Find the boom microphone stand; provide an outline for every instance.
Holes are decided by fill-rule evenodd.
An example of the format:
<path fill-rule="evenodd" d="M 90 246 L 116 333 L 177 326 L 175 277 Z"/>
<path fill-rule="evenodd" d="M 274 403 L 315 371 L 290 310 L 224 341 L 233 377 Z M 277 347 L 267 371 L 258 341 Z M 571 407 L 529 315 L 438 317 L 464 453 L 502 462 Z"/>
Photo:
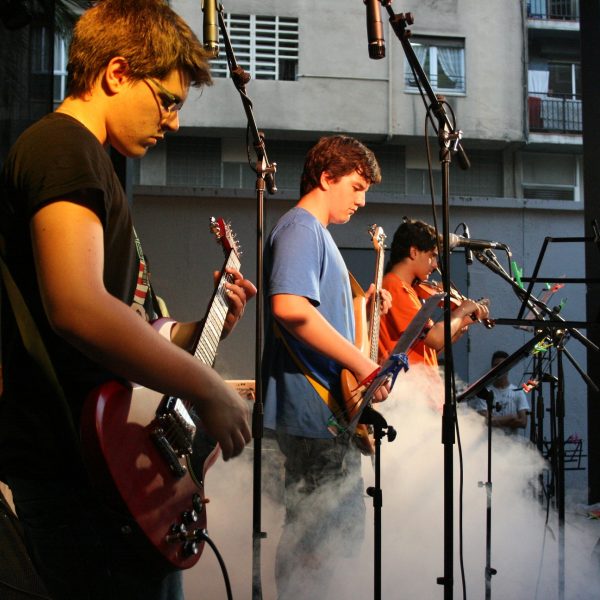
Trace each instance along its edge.
<path fill-rule="evenodd" d="M 442 440 L 444 447 L 444 572 L 443 577 L 438 577 L 437 583 L 444 586 L 444 600 L 453 598 L 453 566 L 454 557 L 453 540 L 454 536 L 453 521 L 454 486 L 453 481 L 453 457 L 455 438 L 456 409 L 454 396 L 452 342 L 450 323 L 451 306 L 450 301 L 450 278 L 449 217 L 449 169 L 452 153 L 457 154 L 461 168 L 466 169 L 471 165 L 461 145 L 462 132 L 456 130 L 445 112 L 443 100 L 434 93 L 429 81 L 418 60 L 409 40 L 411 33 L 406 27 L 415 21 L 410 13 L 396 15 L 391 7 L 391 0 L 379 0 L 388 12 L 390 24 L 400 42 L 416 80 L 430 120 L 433 113 L 438 123 L 437 128 L 442 170 L 443 242 L 443 269 L 442 276 L 443 288 L 446 293 L 444 300 L 444 337 L 445 359 L 444 379 L 445 385 L 445 397 L 442 420 Z"/>
<path fill-rule="evenodd" d="M 245 86 L 251 78 L 236 61 L 223 16 L 224 11 L 223 6 L 219 3 L 218 12 L 219 26 L 225 47 L 229 69 L 233 83 L 238 91 L 248 120 L 247 130 L 252 136 L 256 157 L 256 201 L 257 205 L 256 276 L 257 289 L 256 302 L 255 382 L 255 397 L 252 420 L 252 434 L 254 447 L 253 462 L 253 513 L 252 562 L 252 600 L 262 600 L 261 565 L 261 540 L 266 538 L 266 533 L 262 531 L 261 516 L 261 496 L 262 466 L 261 459 L 264 409 L 262 388 L 261 361 L 263 342 L 264 301 L 263 296 L 263 241 L 264 219 L 264 188 L 272 195 L 277 191 L 274 178 L 276 167 L 276 163 L 269 163 L 264 142 L 264 134 L 258 131 L 252 110 L 252 103 L 246 93 Z"/>

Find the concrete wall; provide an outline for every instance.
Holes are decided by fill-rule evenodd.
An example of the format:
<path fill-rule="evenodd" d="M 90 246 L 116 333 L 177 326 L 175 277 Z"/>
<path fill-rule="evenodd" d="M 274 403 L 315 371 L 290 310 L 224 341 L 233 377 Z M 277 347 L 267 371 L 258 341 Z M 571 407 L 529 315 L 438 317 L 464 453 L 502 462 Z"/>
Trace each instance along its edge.
<path fill-rule="evenodd" d="M 386 12 L 382 16 L 386 24 L 386 59 L 375 61 L 368 58 L 364 3 L 339 0 L 318 3 L 302 1 L 286 4 L 245 0 L 233 0 L 224 6 L 228 13 L 294 16 L 299 18 L 299 81 L 251 81 L 247 87 L 259 126 L 285 133 L 297 131 L 347 131 L 376 136 L 421 136 L 423 131 L 424 108 L 420 96 L 412 91 L 406 92 L 404 84 L 405 61 L 403 48 L 389 27 Z M 414 35 L 446 36 L 465 38 L 466 94 L 451 98 L 459 127 L 468 138 L 487 140 L 523 140 L 523 26 L 520 0 L 490 0 L 482 3 L 475 0 L 425 1 L 408 0 L 394 10 L 413 11 L 415 22 L 411 29 Z M 200 93 L 193 89 L 182 113 L 183 127 L 245 127 L 246 119 L 238 94 L 230 80 L 217 79 L 214 86 Z M 201 13 L 197 1 L 178 0 L 173 4 L 201 37 Z"/>

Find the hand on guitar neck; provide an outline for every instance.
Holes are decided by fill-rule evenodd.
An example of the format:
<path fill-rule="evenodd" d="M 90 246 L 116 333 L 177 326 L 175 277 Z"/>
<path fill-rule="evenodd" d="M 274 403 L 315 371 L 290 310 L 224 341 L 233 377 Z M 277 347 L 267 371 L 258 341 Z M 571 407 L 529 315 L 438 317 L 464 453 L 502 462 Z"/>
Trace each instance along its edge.
<path fill-rule="evenodd" d="M 228 311 L 225 317 L 220 338 L 221 340 L 229 335 L 243 315 L 247 301 L 254 297 L 257 291 L 253 283 L 243 277 L 239 270 L 227 267 L 225 271 L 227 275 L 224 288 L 228 303 Z M 189 351 L 193 348 L 204 325 L 204 321 L 175 323 L 171 331 L 171 341 L 180 347 Z M 214 271 L 215 282 L 217 286 L 222 275 L 221 271 Z"/>

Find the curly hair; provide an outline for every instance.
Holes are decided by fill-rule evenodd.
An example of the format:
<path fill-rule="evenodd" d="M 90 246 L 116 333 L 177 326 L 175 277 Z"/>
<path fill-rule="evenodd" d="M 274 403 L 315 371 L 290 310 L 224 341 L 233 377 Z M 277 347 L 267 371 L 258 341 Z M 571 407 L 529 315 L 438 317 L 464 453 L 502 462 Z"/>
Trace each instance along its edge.
<path fill-rule="evenodd" d="M 187 76 L 192 86 L 198 87 L 212 83 L 208 61 L 209 56 L 196 36 L 184 20 L 173 11 L 164 0 L 99 0 L 80 17 L 74 29 L 67 66 L 69 95 L 79 97 L 89 91 L 111 59 L 120 55 L 127 60 L 131 80 L 141 80 L 150 76 L 163 79 L 175 68 Z"/>
<path fill-rule="evenodd" d="M 410 247 L 415 247 L 421 251 L 428 251 L 435 248 L 438 240 L 435 229 L 425 222 L 404 217 L 403 221 L 397 229 L 394 235 L 391 246 L 390 258 L 386 266 L 386 272 L 390 270 L 395 264 L 410 256 Z"/>
<path fill-rule="evenodd" d="M 359 173 L 369 184 L 378 184 L 381 180 L 381 171 L 374 153 L 359 141 L 349 136 L 337 135 L 321 138 L 309 151 L 306 157 L 301 180 L 300 192 L 301 197 L 320 185 L 321 173 L 326 172 L 336 180 L 355 171 Z"/>

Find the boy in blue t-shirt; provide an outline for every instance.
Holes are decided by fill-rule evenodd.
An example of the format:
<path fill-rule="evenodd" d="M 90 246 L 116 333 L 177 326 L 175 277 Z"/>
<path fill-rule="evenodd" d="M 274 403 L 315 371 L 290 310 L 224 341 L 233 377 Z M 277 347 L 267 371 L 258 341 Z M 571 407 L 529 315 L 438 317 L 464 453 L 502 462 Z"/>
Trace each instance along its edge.
<path fill-rule="evenodd" d="M 334 436 L 328 428 L 336 410 L 329 407 L 306 376 L 306 371 L 335 398 L 340 399 L 340 373 L 343 368 L 349 369 L 361 382 L 379 366 L 354 346 L 354 313 L 348 271 L 341 255 L 327 228 L 331 224 L 346 224 L 355 212 L 365 205 L 365 195 L 370 185 L 381 181 L 379 165 L 373 153 L 357 140 L 346 136 L 323 137 L 308 153 L 303 170 L 300 202 L 279 220 L 269 236 L 265 250 L 267 329 L 263 366 L 265 389 L 265 426 L 274 431 L 280 448 L 285 457 L 285 488 L 286 520 L 277 553 L 276 572 L 279 599 L 313 597 L 314 586 L 307 586 L 307 578 L 318 587 L 323 598 L 333 565 L 332 557 L 344 555 L 361 540 L 364 526 L 364 505 L 359 451 L 351 442 L 351 434 L 345 433 Z M 381 387 L 374 400 L 381 401 L 387 397 L 388 387 Z M 384 300 L 384 312 L 389 306 L 389 300 Z"/>

